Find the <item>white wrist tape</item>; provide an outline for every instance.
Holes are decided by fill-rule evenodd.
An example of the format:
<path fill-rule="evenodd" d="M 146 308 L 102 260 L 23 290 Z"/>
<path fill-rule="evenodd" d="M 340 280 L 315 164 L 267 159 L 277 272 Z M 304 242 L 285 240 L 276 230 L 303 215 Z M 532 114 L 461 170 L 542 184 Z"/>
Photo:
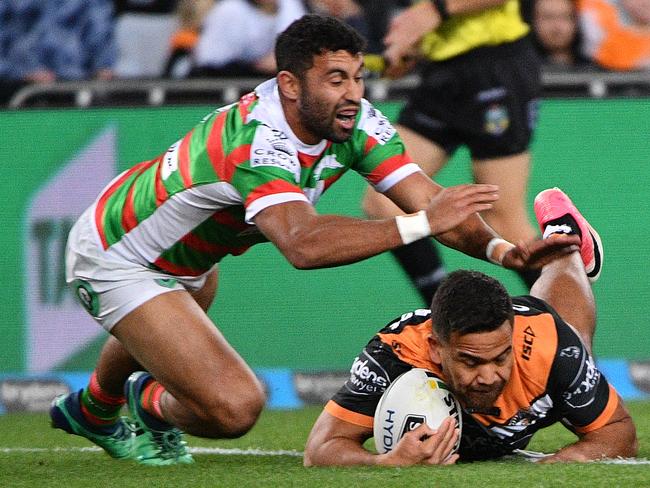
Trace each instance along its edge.
<path fill-rule="evenodd" d="M 486 247 L 486 256 L 489 261 L 493 263 L 498 265 L 502 265 L 503 259 L 507 251 L 515 246 L 513 244 L 499 237 L 495 237 L 490 240 Z M 504 244 L 508 245 L 506 251 L 500 252 L 498 256 L 494 256 L 496 248 Z"/>
<path fill-rule="evenodd" d="M 422 210 L 416 213 L 402 216 L 396 216 L 395 218 L 398 230 L 404 245 L 408 244 L 431 235 L 431 230 L 426 212 Z"/>

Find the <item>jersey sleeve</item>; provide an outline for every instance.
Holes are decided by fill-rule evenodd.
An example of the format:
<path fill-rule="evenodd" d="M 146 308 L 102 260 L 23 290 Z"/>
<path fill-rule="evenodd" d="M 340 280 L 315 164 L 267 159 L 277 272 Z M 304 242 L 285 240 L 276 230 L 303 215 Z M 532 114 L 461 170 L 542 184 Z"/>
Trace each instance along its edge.
<path fill-rule="evenodd" d="M 558 344 L 556 354 L 550 374 L 548 387 L 556 405 L 560 410 L 562 421 L 569 428 L 579 433 L 585 433 L 598 429 L 607 423 L 618 404 L 618 394 L 598 369 L 593 358 L 589 353 L 576 330 L 570 325 L 561 319 L 558 314 L 547 306 L 554 316 L 558 333 Z"/>
<path fill-rule="evenodd" d="M 386 116 L 364 99 L 361 106 L 361 112 L 357 128 L 362 157 L 352 168 L 359 173 L 378 191 L 383 193 L 400 181 L 413 173 L 421 171 L 418 165 L 412 162 L 398 133 Z"/>
<path fill-rule="evenodd" d="M 250 146 L 242 145 L 240 151 L 239 161 L 232 160 L 233 172 L 230 182 L 241 195 L 243 200 L 246 211 L 245 219 L 247 223 L 252 223 L 252 219 L 261 211 L 270 206 L 291 201 L 303 201 L 309 203 L 307 197 L 299 186 L 301 171 L 297 150 L 288 138 L 282 131 L 260 124 L 256 129 Z M 231 155 L 238 150 L 234 149 Z"/>
<path fill-rule="evenodd" d="M 391 382 L 401 374 L 409 370 L 411 366 L 399 360 L 392 350 L 377 337 L 374 337 L 354 360 L 350 372 L 350 377 L 341 388 L 325 406 L 325 410 L 335 417 L 347 422 L 372 429 L 375 410 L 383 393 Z"/>

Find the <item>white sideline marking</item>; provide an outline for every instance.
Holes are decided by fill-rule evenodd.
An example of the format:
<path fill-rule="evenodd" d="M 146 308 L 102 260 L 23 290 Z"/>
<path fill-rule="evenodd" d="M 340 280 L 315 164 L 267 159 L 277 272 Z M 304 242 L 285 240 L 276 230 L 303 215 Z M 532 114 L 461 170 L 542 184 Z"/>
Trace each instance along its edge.
<path fill-rule="evenodd" d="M 235 448 L 228 449 L 224 448 L 195 447 L 188 449 L 190 453 L 197 454 L 235 455 L 254 456 L 279 456 L 302 457 L 304 453 L 294 450 L 267 450 L 252 448 L 243 449 Z M 73 447 L 65 448 L 61 447 L 49 448 L 27 448 L 18 447 L 14 448 L 0 448 L 0 453 L 10 454 L 15 453 L 66 452 L 102 452 L 102 449 L 98 447 Z"/>
<path fill-rule="evenodd" d="M 195 447 L 187 449 L 194 454 L 238 455 L 249 456 L 279 456 L 302 457 L 304 453 L 294 450 L 266 450 L 254 448 L 248 448 L 244 449 L 236 448 L 222 448 Z M 78 447 L 32 448 L 15 447 L 17 448 L 0 448 L 0 453 L 8 454 L 17 453 L 34 453 L 57 452 L 95 452 L 99 453 L 103 450 L 98 447 Z M 650 459 L 642 458 L 617 458 L 594 461 L 590 463 L 603 464 L 628 465 L 650 465 Z"/>

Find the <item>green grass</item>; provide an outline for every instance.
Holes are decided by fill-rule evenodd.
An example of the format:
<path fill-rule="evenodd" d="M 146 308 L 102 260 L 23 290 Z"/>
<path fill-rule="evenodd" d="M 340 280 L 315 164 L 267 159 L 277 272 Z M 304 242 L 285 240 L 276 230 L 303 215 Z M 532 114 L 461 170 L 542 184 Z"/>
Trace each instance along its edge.
<path fill-rule="evenodd" d="M 303 468 L 301 456 L 270 456 L 195 454 L 196 463 L 188 466 L 156 467 L 140 466 L 131 461 L 117 461 L 96 450 L 77 450 L 92 445 L 83 439 L 50 428 L 45 414 L 11 414 L 0 417 L 0 487 L 140 487 L 292 487 L 330 486 L 339 488 L 375 486 L 380 487 L 452 486 L 475 487 L 500 486 L 551 487 L 650 486 L 650 465 L 612 465 L 598 464 L 538 465 L 519 459 L 456 465 L 449 467 L 375 468 L 367 467 L 341 468 Z M 310 408 L 304 410 L 283 412 L 273 411 L 265 412 L 256 427 L 244 438 L 228 441 L 211 441 L 195 438 L 188 438 L 191 447 L 302 451 L 307 434 L 320 409 Z M 636 424 L 641 447 L 639 457 L 650 459 L 650 402 L 630 402 L 629 407 Z M 555 426 L 537 434 L 528 448 L 546 452 L 554 451 L 573 440 L 573 436 L 561 426 Z"/>

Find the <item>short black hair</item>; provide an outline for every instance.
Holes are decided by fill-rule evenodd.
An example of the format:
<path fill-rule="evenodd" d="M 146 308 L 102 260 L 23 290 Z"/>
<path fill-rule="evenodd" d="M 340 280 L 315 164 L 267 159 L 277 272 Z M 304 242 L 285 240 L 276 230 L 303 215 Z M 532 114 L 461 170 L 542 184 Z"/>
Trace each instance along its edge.
<path fill-rule="evenodd" d="M 308 14 L 295 21 L 284 31 L 278 36 L 275 46 L 275 54 L 278 71 L 289 71 L 301 79 L 307 70 L 313 66 L 314 57 L 328 51 L 334 52 L 340 50 L 346 51 L 353 55 L 361 52 L 365 49 L 366 43 L 362 36 L 353 28 L 347 24 L 333 17 L 314 14 Z"/>
<path fill-rule="evenodd" d="M 512 300 L 504 286 L 497 280 L 477 271 L 465 270 L 459 270 L 451 273 L 445 278 L 436 292 L 431 305 L 431 316 L 433 329 L 440 340 L 448 343 L 452 334 L 456 333 L 461 336 L 469 333 L 486 332 L 497 330 L 507 319 L 512 325 L 514 318 Z"/>

